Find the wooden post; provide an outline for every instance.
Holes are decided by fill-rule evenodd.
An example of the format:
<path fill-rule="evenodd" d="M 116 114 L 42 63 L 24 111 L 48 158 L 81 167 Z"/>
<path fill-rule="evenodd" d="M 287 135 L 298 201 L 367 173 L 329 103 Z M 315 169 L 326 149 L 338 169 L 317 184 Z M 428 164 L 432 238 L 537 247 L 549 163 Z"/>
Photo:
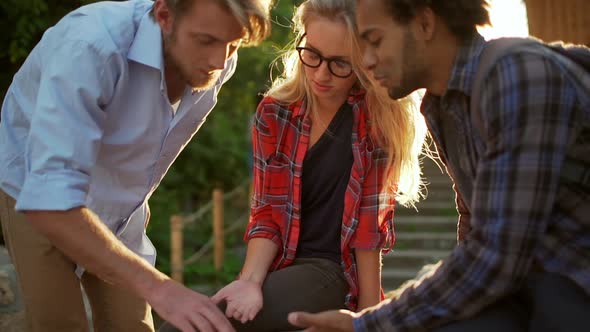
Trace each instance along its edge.
<path fill-rule="evenodd" d="M 223 191 L 220 189 L 214 189 L 213 194 L 213 225 L 214 247 L 214 266 L 216 271 L 220 271 L 223 265 L 224 249 L 224 237 L 223 202 Z"/>
<path fill-rule="evenodd" d="M 184 268 L 183 255 L 183 218 L 177 215 L 173 215 L 170 220 L 171 228 L 171 278 L 183 284 L 183 272 Z"/>

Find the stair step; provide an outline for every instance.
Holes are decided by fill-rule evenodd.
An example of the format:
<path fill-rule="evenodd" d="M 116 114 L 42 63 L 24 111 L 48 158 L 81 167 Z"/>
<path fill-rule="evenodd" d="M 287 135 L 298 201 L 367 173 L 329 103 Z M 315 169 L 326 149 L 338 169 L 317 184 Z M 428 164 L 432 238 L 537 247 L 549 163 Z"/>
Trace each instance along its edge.
<path fill-rule="evenodd" d="M 436 258 L 437 260 L 445 258 L 452 251 L 448 250 L 435 250 L 413 249 L 408 250 L 394 250 L 384 255 L 383 258 L 395 258 L 399 257 L 408 258 L 416 258 L 429 257 Z"/>
<path fill-rule="evenodd" d="M 384 269 L 382 272 L 382 278 L 403 278 L 410 279 L 416 276 L 418 271 L 419 270 L 407 269 Z"/>
<path fill-rule="evenodd" d="M 457 220 L 456 216 L 427 215 L 426 215 L 420 215 L 416 216 L 402 216 L 396 219 L 396 224 L 407 225 L 445 225 L 449 226 L 452 225 L 456 225 Z"/>
<path fill-rule="evenodd" d="M 396 234 L 395 247 L 398 250 L 425 249 L 429 250 L 431 249 L 438 250 L 451 250 L 455 247 L 457 242 L 456 237 L 456 232 L 451 233 L 449 232 L 399 232 Z"/>
<path fill-rule="evenodd" d="M 439 187 L 429 186 L 422 192 L 426 197 L 421 200 L 424 201 L 439 199 L 437 200 L 444 199 L 449 199 L 454 201 L 455 197 L 455 193 L 452 189 L 452 185 L 449 183 Z"/>
<path fill-rule="evenodd" d="M 447 207 L 448 206 L 455 207 L 455 196 L 447 195 L 428 195 L 428 197 L 427 198 L 420 201 L 415 205 L 417 206 L 418 210 L 422 208 L 427 208 L 431 206 L 435 206 L 434 207 L 443 205 L 443 206 Z"/>
<path fill-rule="evenodd" d="M 427 174 L 423 176 L 423 181 L 426 186 L 426 189 L 430 190 L 430 188 L 436 188 L 445 189 L 449 191 L 449 192 L 453 192 L 452 187 L 453 182 L 449 176 L 445 174 L 441 174 L 431 173 L 432 174 Z"/>
<path fill-rule="evenodd" d="M 445 258 L 450 254 L 451 250 L 433 250 L 411 249 L 409 250 L 395 250 L 383 256 L 383 263 L 384 269 L 406 269 L 418 271 L 425 265 L 435 263 Z"/>
<path fill-rule="evenodd" d="M 399 287 L 401 284 L 410 279 L 413 279 L 417 274 L 419 270 L 399 269 L 388 269 L 382 271 L 382 286 L 385 292 L 393 290 Z"/>
<path fill-rule="evenodd" d="M 430 216 L 419 214 L 417 215 L 396 215 L 394 219 L 395 228 L 397 233 L 412 232 L 456 232 L 457 222 L 457 216 Z"/>
<path fill-rule="evenodd" d="M 419 202 L 416 207 L 417 209 L 408 207 L 404 207 L 400 205 L 397 205 L 395 215 L 398 216 L 404 215 L 405 216 L 423 216 L 427 215 L 432 216 L 457 216 L 457 213 L 454 202 L 452 203 L 447 203 L 443 202 L 426 204 L 423 202 Z"/>
<path fill-rule="evenodd" d="M 408 209 L 415 210 L 417 209 L 419 213 L 423 210 L 442 209 L 455 209 L 456 204 L 454 198 L 446 197 L 437 197 L 436 199 L 434 198 L 422 200 L 417 203 L 415 208 L 406 208 L 400 205 L 397 206 L 401 209 Z M 436 214 L 429 214 L 423 213 L 426 215 L 438 215 Z"/>

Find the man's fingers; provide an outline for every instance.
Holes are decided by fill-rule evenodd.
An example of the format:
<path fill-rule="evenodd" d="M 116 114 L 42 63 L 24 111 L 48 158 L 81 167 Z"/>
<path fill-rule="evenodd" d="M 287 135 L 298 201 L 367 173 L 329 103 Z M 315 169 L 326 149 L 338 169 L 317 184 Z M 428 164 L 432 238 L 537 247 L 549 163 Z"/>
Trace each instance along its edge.
<path fill-rule="evenodd" d="M 228 320 L 219 309 L 217 306 L 210 302 L 203 308 L 203 310 L 199 313 L 202 315 L 214 326 L 216 327 L 216 331 L 223 332 L 235 332 L 232 326 Z"/>
<path fill-rule="evenodd" d="M 314 317 L 317 315 L 303 312 L 293 312 L 288 315 L 288 321 L 293 325 L 300 327 L 308 327 L 312 325 L 317 325 L 319 322 L 318 318 Z"/>
<path fill-rule="evenodd" d="M 203 332 L 215 332 L 216 330 L 213 326 L 208 320 L 207 317 L 205 317 L 199 313 L 196 313 L 190 316 L 191 323 L 194 325 L 193 326 L 197 327 L 198 331 Z"/>
<path fill-rule="evenodd" d="M 168 324 L 173 326 L 180 331 L 185 332 L 195 332 L 195 328 L 186 320 L 181 320 L 183 321 L 179 322 L 173 324 L 169 322 L 170 323 Z"/>

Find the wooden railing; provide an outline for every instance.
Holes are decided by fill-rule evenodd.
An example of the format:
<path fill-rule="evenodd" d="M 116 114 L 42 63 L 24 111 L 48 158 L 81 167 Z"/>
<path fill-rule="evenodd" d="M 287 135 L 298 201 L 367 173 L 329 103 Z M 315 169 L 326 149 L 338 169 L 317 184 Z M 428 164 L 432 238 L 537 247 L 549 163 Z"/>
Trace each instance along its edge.
<path fill-rule="evenodd" d="M 197 261 L 213 248 L 213 255 L 214 267 L 216 271 L 220 271 L 223 265 L 225 246 L 224 239 L 226 234 L 234 231 L 248 222 L 249 210 L 236 219 L 233 223 L 226 228 L 224 220 L 224 202 L 241 194 L 250 190 L 250 181 L 248 180 L 233 189 L 229 192 L 224 194 L 222 189 L 214 189 L 212 193 L 212 200 L 203 206 L 197 211 L 188 215 L 174 215 L 170 217 L 171 255 L 171 278 L 181 283 L 183 282 L 184 267 Z M 209 241 L 187 259 L 184 259 L 183 240 L 183 231 L 186 225 L 193 223 L 203 218 L 210 210 L 212 213 L 212 224 L 213 234 Z"/>

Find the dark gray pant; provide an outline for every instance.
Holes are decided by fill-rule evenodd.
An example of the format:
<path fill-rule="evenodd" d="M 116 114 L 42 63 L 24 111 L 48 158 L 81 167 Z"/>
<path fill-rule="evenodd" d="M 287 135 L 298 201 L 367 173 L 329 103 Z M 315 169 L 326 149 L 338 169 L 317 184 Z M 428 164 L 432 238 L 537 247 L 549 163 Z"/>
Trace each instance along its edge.
<path fill-rule="evenodd" d="M 544 273 L 537 273 L 530 276 L 522 290 L 491 305 L 471 318 L 464 320 L 450 323 L 434 330 L 435 332 L 559 332 L 590 331 L 590 297 L 579 286 L 569 279 L 556 274 Z"/>
<path fill-rule="evenodd" d="M 348 292 L 349 288 L 340 265 L 326 259 L 314 258 L 302 258 L 295 260 L 291 266 L 271 273 L 267 276 L 262 288 L 263 294 L 263 307 L 253 321 L 242 324 L 238 321 L 230 320 L 237 332 L 265 332 L 290 331 L 301 330 L 288 323 L 287 317 L 290 312 L 297 311 L 317 312 L 344 308 L 345 297 Z M 167 323 L 157 331 L 164 332 L 179 331 Z M 225 304 L 221 304 L 221 308 L 225 313 Z"/>

